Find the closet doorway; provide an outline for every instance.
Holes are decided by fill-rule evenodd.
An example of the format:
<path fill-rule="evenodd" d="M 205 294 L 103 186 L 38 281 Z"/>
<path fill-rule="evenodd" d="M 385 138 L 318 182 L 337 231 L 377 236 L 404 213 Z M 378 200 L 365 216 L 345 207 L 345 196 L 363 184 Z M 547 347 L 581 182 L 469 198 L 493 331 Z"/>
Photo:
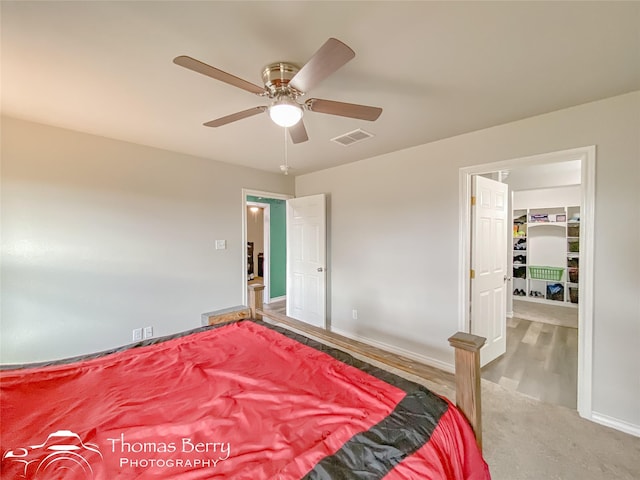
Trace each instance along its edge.
<path fill-rule="evenodd" d="M 508 255 L 510 278 L 508 296 L 506 334 L 507 347 L 506 354 L 485 366 L 482 371 L 483 378 L 544 402 L 558 405 L 577 410 L 577 401 L 579 292 L 580 288 L 579 278 L 580 254 L 579 249 L 580 211 L 580 160 L 536 167 L 547 181 L 543 183 L 534 182 L 533 167 L 512 170 L 505 180 L 511 193 L 510 251 Z"/>
<path fill-rule="evenodd" d="M 507 304 L 507 353 L 483 368 L 483 378 L 544 401 L 570 406 L 587 418 L 591 418 L 591 396 L 593 309 L 593 263 L 595 147 L 584 147 L 460 169 L 460 328 L 469 331 L 471 302 L 469 273 L 471 236 L 470 221 L 470 190 L 472 176 L 481 175 L 510 184 L 510 192 L 573 188 L 577 196 L 558 205 L 510 205 L 521 209 L 510 221 L 511 226 L 524 218 L 528 226 L 517 232 L 510 232 L 505 254 L 511 263 Z M 568 316 L 573 326 L 558 325 L 520 317 L 534 314 L 556 319 Z M 569 392 L 560 392 L 567 382 L 562 368 L 573 370 L 574 379 Z M 523 241 L 532 233 L 535 243 L 529 252 Z M 570 241 L 579 241 L 579 252 L 571 251 Z M 555 267 L 548 271 L 540 270 L 531 275 L 532 267 Z M 527 186 L 517 185 L 519 176 L 529 182 Z M 547 249 L 553 245 L 560 245 L 559 253 Z M 545 200 L 551 200 L 548 192 L 541 192 Z M 579 228 L 571 224 L 569 220 L 579 220 Z M 546 380 L 540 377 L 539 373 L 548 374 Z M 537 223 L 528 229 L 531 220 Z M 524 270 L 527 276 L 518 278 Z M 538 206 L 548 211 L 537 211 Z M 518 346 L 522 355 L 515 353 Z M 523 307 L 533 307 L 525 312 Z"/>

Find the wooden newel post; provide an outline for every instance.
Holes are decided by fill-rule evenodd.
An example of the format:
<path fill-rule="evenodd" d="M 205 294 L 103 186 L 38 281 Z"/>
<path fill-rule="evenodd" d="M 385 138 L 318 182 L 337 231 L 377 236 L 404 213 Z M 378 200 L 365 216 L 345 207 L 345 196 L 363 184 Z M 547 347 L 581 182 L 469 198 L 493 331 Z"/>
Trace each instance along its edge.
<path fill-rule="evenodd" d="M 262 315 L 256 312 L 262 311 L 263 307 L 263 291 L 265 286 L 261 284 L 253 284 L 248 286 L 249 296 L 249 306 L 251 313 L 252 318 L 258 320 L 262 320 Z"/>
<path fill-rule="evenodd" d="M 480 350 L 487 340 L 478 336 L 461 332 L 457 333 L 448 339 L 451 346 L 455 348 L 456 404 L 466 417 L 474 431 L 478 445 L 482 451 L 482 420 L 481 397 Z"/>

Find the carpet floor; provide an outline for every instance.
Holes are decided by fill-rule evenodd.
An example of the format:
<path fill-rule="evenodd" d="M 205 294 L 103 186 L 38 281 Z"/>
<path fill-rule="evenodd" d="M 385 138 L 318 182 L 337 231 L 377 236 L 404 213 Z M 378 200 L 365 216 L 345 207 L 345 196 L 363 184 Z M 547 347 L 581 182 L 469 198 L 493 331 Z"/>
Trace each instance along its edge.
<path fill-rule="evenodd" d="M 640 438 L 615 430 L 581 418 L 575 410 L 539 401 L 486 380 L 482 380 L 483 438 L 483 454 L 489 466 L 493 480 L 640 480 Z M 396 370 L 397 374 L 423 384 L 435 392 L 453 400 L 455 396 L 453 388 L 415 377 Z"/>
<path fill-rule="evenodd" d="M 575 411 L 559 406 L 547 404 L 508 390 L 496 384 L 482 380 L 483 395 L 484 455 L 490 467 L 493 480 L 610 480 L 636 480 L 640 478 L 640 438 L 632 436 L 581 418 Z"/>

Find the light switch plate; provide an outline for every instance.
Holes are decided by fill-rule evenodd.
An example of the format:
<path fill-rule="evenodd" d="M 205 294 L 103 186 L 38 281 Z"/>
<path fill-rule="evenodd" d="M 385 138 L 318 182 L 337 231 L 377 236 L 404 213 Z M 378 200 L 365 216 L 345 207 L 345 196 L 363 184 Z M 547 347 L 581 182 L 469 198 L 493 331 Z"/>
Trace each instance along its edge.
<path fill-rule="evenodd" d="M 215 247 L 217 250 L 226 249 L 226 240 L 216 240 L 215 243 Z"/>

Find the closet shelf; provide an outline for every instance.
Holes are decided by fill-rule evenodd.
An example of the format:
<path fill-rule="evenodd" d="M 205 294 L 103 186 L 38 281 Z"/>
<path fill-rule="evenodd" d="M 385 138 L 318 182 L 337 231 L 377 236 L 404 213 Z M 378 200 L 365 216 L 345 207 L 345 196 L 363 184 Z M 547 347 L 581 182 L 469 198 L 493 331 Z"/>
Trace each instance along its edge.
<path fill-rule="evenodd" d="M 528 224 L 529 229 L 533 228 L 537 228 L 543 226 L 549 226 L 566 228 L 567 224 L 566 222 L 554 222 L 548 221 L 550 222 L 533 222 Z"/>
<path fill-rule="evenodd" d="M 544 209 L 517 209 L 513 211 L 513 295 L 521 297 L 525 300 L 550 304 L 577 305 L 579 296 L 578 273 L 579 275 L 580 223 L 572 220 L 565 221 L 579 215 L 580 206 L 561 206 Z M 523 219 L 529 219 L 523 223 Z"/>

